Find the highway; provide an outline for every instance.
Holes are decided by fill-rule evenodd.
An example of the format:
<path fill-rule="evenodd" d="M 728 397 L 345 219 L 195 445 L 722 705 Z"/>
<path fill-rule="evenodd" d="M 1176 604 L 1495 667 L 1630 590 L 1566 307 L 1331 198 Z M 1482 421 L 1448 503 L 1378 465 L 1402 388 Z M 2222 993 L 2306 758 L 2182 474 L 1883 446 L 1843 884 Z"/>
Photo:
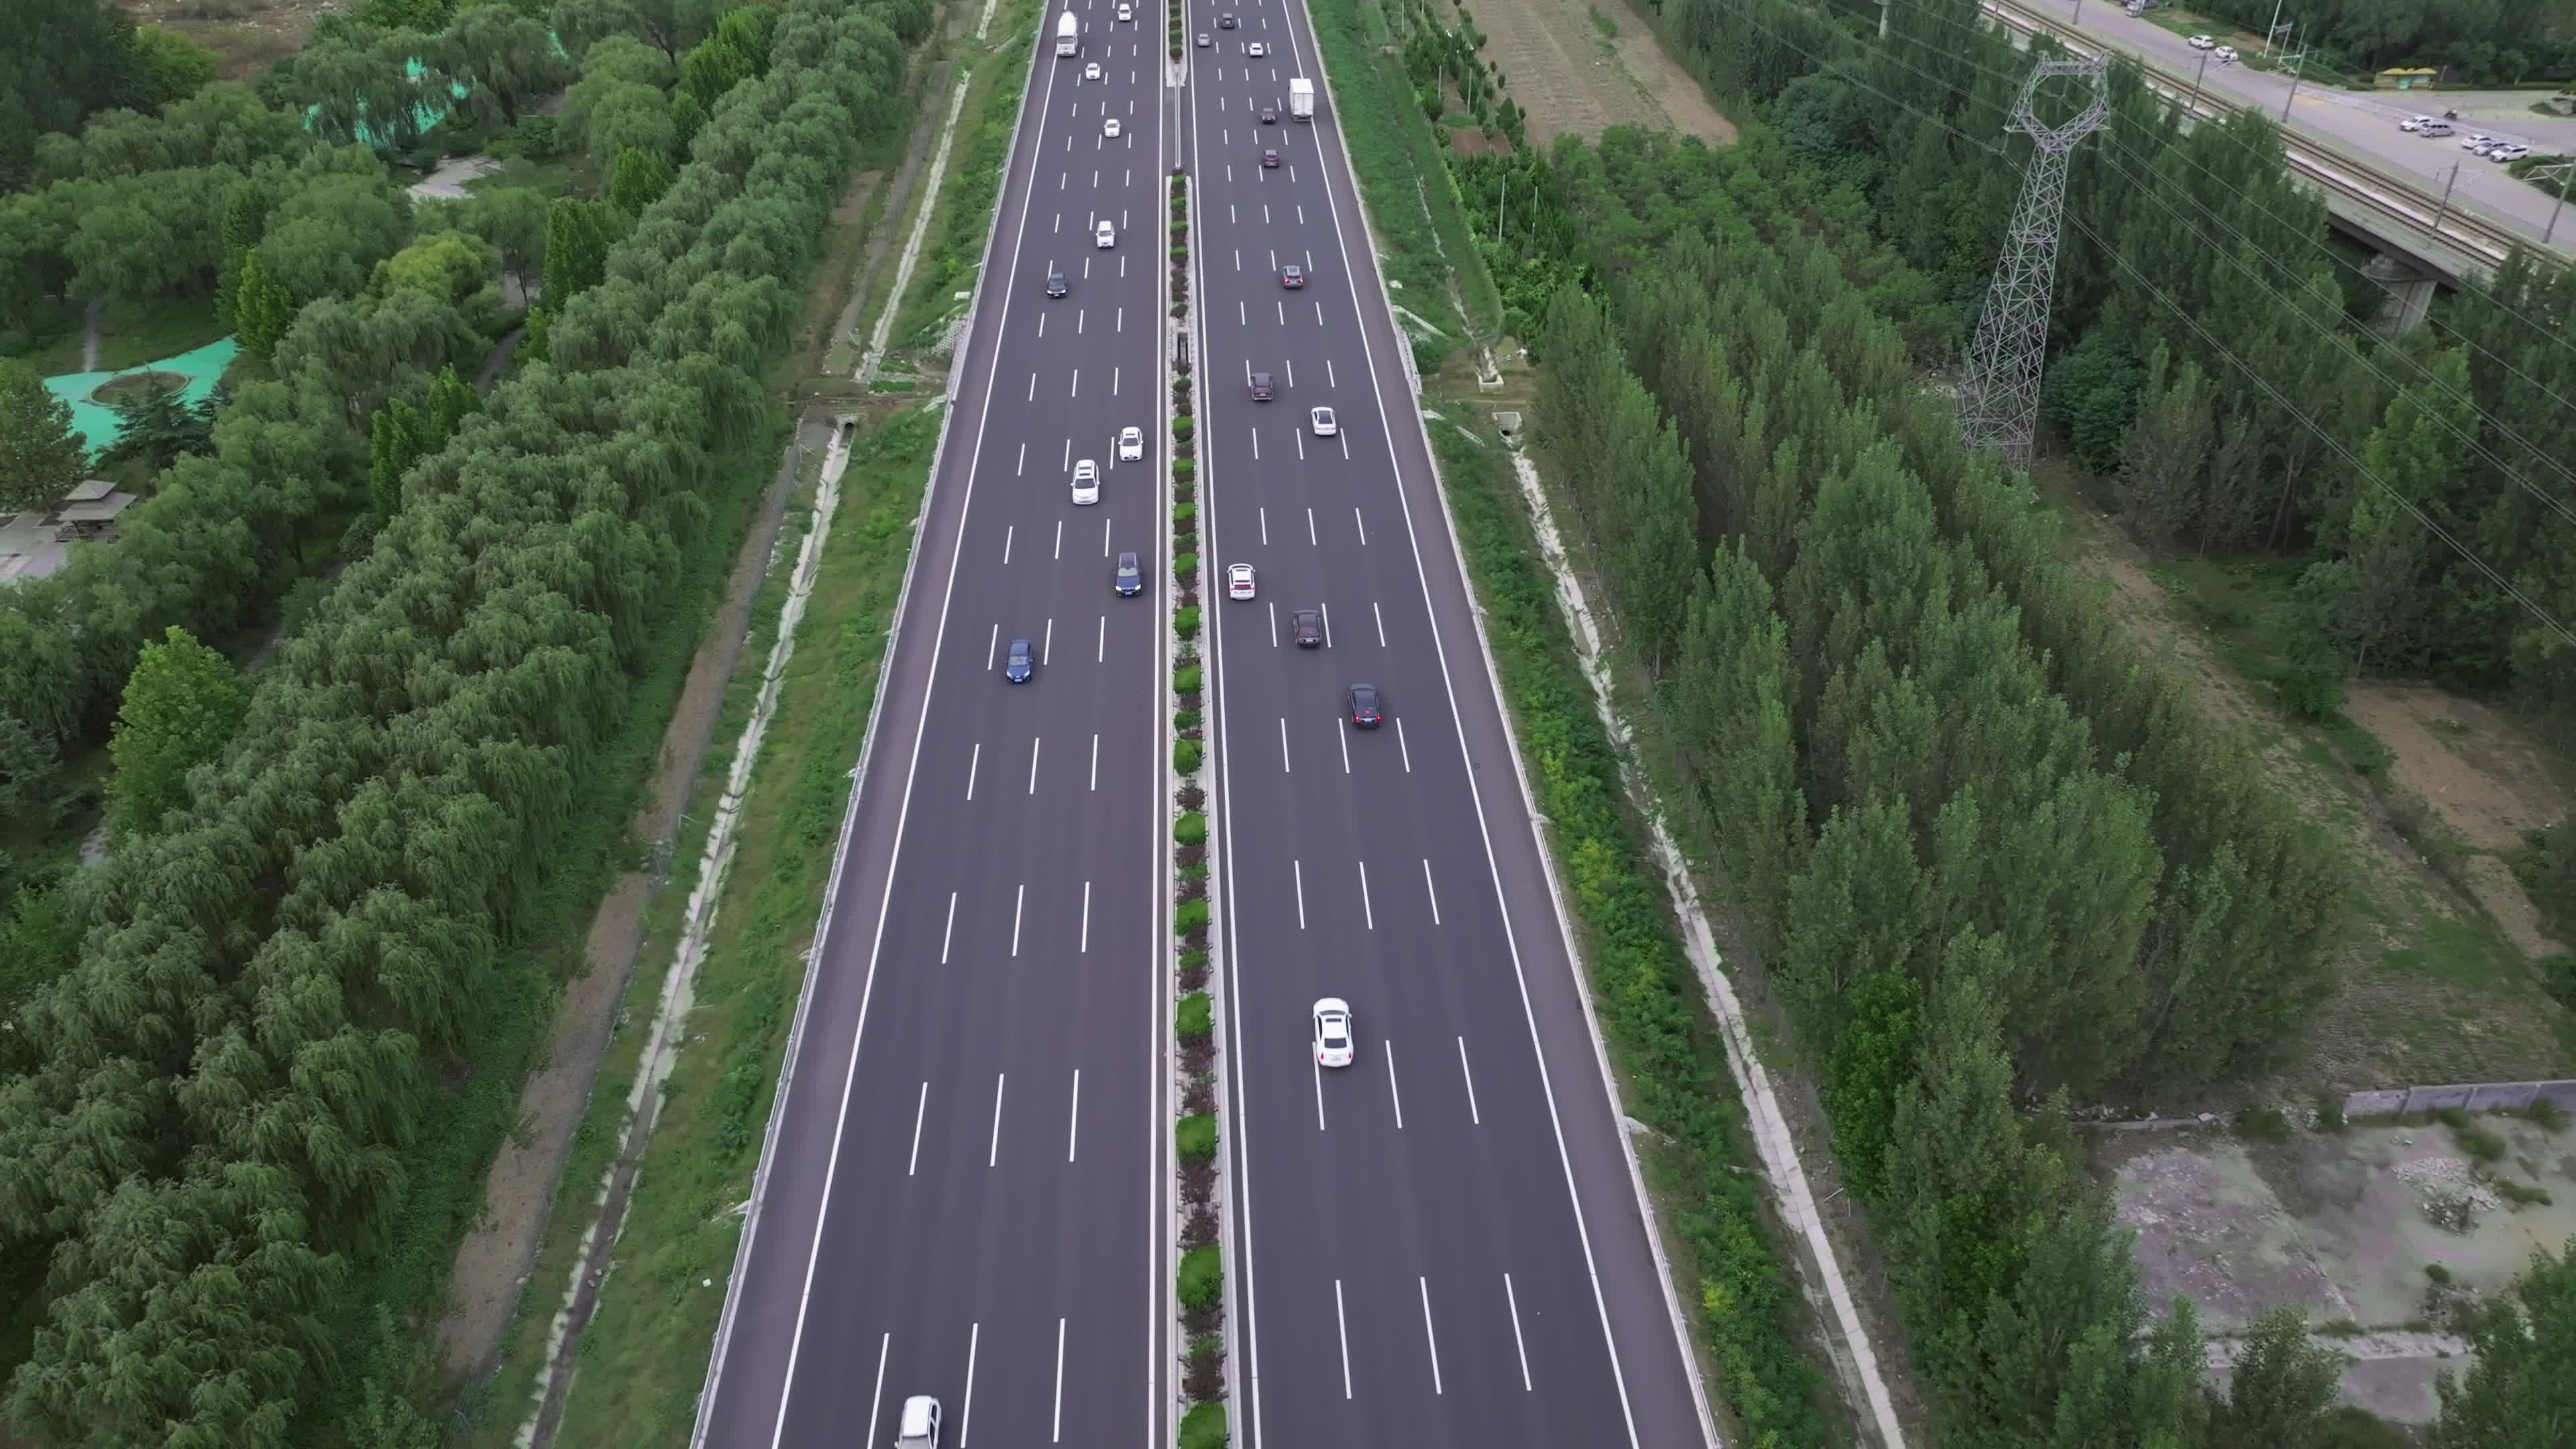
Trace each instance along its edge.
<path fill-rule="evenodd" d="M 1658 1270 L 1474 621 L 1305 10 L 1292 0 L 1223 0 L 1191 6 L 1181 157 L 1194 178 L 1200 294 L 1195 321 L 1220 837 L 1218 886 L 1231 1093 L 1227 1118 L 1236 1442 L 1257 1448 L 1685 1445 L 1709 1440 Z M 1359 1052 L 1348 1069 L 1320 1069 L 1310 1045 L 1310 1005 L 1328 994 L 1351 1002 Z M 1342 691 L 1359 681 L 1377 685 L 1388 717 L 1372 732 L 1346 727 Z M 1299 607 L 1323 612 L 1327 646 L 1305 651 L 1283 637 Z M 1315 77 L 1323 93 L 1311 126 L 1288 116 L 1288 80 Z M 1224 569 L 1253 564 L 1258 597 L 1227 601 Z M 1309 421 L 1315 406 L 1335 408 L 1340 431 L 1319 436 Z M 1272 374 L 1275 401 L 1250 399 L 1251 374 Z M 1310 279 L 1299 289 L 1281 283 L 1291 263 Z"/>
<path fill-rule="evenodd" d="M 2400 215 L 2418 222 L 2440 212 L 2436 203 L 2449 191 L 2450 231 L 2463 211 L 2492 220 L 2501 232 L 2537 249 L 2550 226 L 2556 197 L 2508 174 L 2505 167 L 2463 150 L 2459 143 L 2477 132 L 2519 139 L 2540 149 L 2576 150 L 2576 121 L 2539 116 L 2526 109 L 2538 91 L 2473 97 L 2440 91 L 2362 93 L 2302 83 L 2293 97 L 2289 74 L 2220 64 L 2191 48 L 2187 38 L 2145 17 L 2129 17 L 2115 0 L 2080 0 L 2051 0 L 1983 0 L 1988 13 L 2026 29 L 2031 15 L 2077 31 L 2097 48 L 2107 45 L 2143 59 L 2187 85 L 2196 78 L 2207 96 L 2260 110 L 2280 124 L 2287 108 L 2287 140 L 2310 143 L 2324 172 L 2337 176 L 2352 169 L 2336 161 L 2360 162 L 2416 189 L 2421 196 L 2392 198 Z M 2410 114 L 2439 114 L 2449 105 L 2463 108 L 2453 137 L 2427 139 L 2398 129 Z M 2559 216 L 2550 249 L 2563 256 L 2576 246 L 2576 221 Z M 2366 191 L 2377 183 L 2364 171 L 2349 175 L 2349 183 Z M 2407 242 L 2412 230 L 2401 230 L 2395 240 Z M 2217 40 L 2231 38 L 2213 27 Z"/>
<path fill-rule="evenodd" d="M 1073 0 L 1085 27 L 1083 56 L 1059 61 L 1041 39 L 1033 65 L 868 751 L 700 1409 L 695 1443 L 726 1448 L 890 1443 L 903 1398 L 928 1393 L 944 1401 L 947 1444 L 1141 1446 L 1169 1441 L 1169 1105 L 1161 1066 L 1169 1004 L 1160 702 L 1168 639 L 1158 573 L 1167 553 L 1161 495 L 1162 176 L 1168 167 L 1160 6 L 1114 25 L 1111 0 Z M 1069 466 L 1088 457 L 1106 469 L 1096 506 L 1071 503 Z M 1030 640 L 1038 667 L 1030 684 L 1006 684 L 999 663 L 1014 637 Z M 1113 592 L 1115 554 L 1132 549 L 1149 569 L 1140 597 Z M 1118 464 L 1112 436 L 1128 423 L 1144 428 L 1146 459 Z M 1117 227 L 1114 247 L 1094 245 L 1099 218 Z M 1069 294 L 1050 299 L 1047 274 L 1062 270 Z"/>

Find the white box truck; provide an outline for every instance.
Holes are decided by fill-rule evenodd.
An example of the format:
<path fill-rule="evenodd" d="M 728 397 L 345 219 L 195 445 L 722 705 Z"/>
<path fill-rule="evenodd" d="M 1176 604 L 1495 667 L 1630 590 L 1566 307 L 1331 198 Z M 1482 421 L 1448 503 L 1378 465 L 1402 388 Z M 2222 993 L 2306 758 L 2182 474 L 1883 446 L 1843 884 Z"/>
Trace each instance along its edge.
<path fill-rule="evenodd" d="M 1315 95 L 1313 83 L 1310 79 L 1300 77 L 1289 80 L 1288 105 L 1289 113 L 1295 119 L 1301 121 L 1311 121 L 1314 113 Z"/>
<path fill-rule="evenodd" d="M 1068 10 L 1060 16 L 1056 31 L 1056 57 L 1068 58 L 1076 56 L 1079 42 L 1079 25 L 1075 16 Z"/>

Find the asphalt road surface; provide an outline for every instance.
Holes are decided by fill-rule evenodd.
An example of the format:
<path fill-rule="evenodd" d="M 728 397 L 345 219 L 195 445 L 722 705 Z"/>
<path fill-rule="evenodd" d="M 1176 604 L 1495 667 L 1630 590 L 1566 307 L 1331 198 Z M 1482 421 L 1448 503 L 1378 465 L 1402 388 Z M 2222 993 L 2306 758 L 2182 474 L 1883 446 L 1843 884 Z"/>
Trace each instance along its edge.
<path fill-rule="evenodd" d="M 2437 198 L 2450 188 L 2453 206 L 2469 205 L 2511 225 L 2536 245 L 2551 223 L 2556 197 L 2508 174 L 2504 166 L 2466 152 L 2459 143 L 2477 132 L 2518 139 L 2539 149 L 2576 149 L 2576 122 L 2533 114 L 2527 107 L 2546 92 L 2451 94 L 2440 90 L 2362 93 L 2301 83 L 2293 97 L 2290 75 L 2210 62 L 2182 36 L 2146 17 L 2132 18 L 2113 0 L 2079 0 L 2056 0 L 2016 0 L 2018 7 L 2070 23 L 2092 38 L 2153 61 L 2187 81 L 2198 75 L 2208 93 L 2264 110 L 2278 123 L 2288 109 L 2288 125 L 2320 142 L 2408 177 Z M 2447 106 L 2462 109 L 2454 137 L 2428 138 L 2401 131 L 2398 124 L 2415 113 L 2439 116 Z M 2576 226 L 2560 215 L 2551 244 L 2565 250 L 2576 237 Z M 2283 11 L 2284 24 L 2296 18 L 2294 5 Z M 2208 32 L 2228 42 L 2222 26 Z"/>
<path fill-rule="evenodd" d="M 1227 1124 L 1234 1216 L 1236 1441 L 1260 1449 L 1376 1444 L 1421 1449 L 1705 1443 L 1669 1299 L 1656 1269 L 1469 607 L 1327 93 L 1311 125 L 1288 116 L 1288 79 L 1320 77 L 1308 15 L 1286 0 L 1236 0 L 1191 11 L 1181 157 L 1195 175 L 1202 284 L 1196 345 L 1221 808 L 1221 898 L 1234 1109 Z M 1310 1006 L 1324 995 L 1348 999 L 1357 1025 L 1358 1059 L 1347 1069 L 1320 1069 L 1310 1045 Z M 1343 719 L 1343 690 L 1361 681 L 1379 688 L 1386 723 L 1360 732 Z M 1328 645 L 1301 650 L 1286 636 L 1300 607 L 1324 613 Z M 1253 564 L 1258 597 L 1227 601 L 1224 567 Z M 1274 401 L 1249 398 L 1253 373 L 1271 374 Z M 1309 412 L 1332 407 L 1339 431 L 1320 435 Z M 1292 263 L 1309 277 L 1302 289 L 1282 285 Z"/>
<path fill-rule="evenodd" d="M 1167 1105 L 1157 1054 L 1169 993 L 1160 966 L 1162 829 L 1159 446 L 1162 176 L 1168 165 L 1160 6 L 1138 4 L 1136 24 L 1114 24 L 1109 0 L 1075 0 L 1086 50 L 1068 61 L 1040 42 L 873 743 L 764 1180 L 701 1405 L 699 1443 L 727 1448 L 890 1443 L 902 1399 L 928 1393 L 944 1401 L 948 1445 L 1144 1445 L 1168 1439 Z M 1123 599 L 1113 592 L 1114 555 L 1132 548 L 1148 563 L 1147 592 Z M 1032 683 L 1006 685 L 1000 663 L 1013 637 L 1030 639 L 1039 663 Z M 1068 472 L 1083 457 L 1105 469 L 1098 505 L 1072 505 Z M 1145 429 L 1145 460 L 1117 463 L 1114 433 L 1128 423 Z M 1069 295 L 1047 297 L 1049 271 L 1063 271 Z M 1095 245 L 1094 223 L 1115 225 L 1114 246 Z"/>

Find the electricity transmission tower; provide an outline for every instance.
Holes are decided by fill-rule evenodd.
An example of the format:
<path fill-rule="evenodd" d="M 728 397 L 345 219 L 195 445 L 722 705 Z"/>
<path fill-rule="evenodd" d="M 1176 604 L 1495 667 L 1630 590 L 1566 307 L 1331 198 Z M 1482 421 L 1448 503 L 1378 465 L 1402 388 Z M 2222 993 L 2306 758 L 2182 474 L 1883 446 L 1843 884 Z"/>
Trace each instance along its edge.
<path fill-rule="evenodd" d="M 1966 377 L 1957 399 L 1957 416 L 1964 442 L 1972 453 L 1996 448 L 2010 467 L 2028 466 L 2045 349 L 2070 149 L 2105 123 L 2107 116 L 2106 61 L 2099 57 L 2089 60 L 2040 60 L 2021 90 L 2005 130 L 2028 133 L 2036 144 L 1967 360 Z M 2089 84 L 2090 102 L 2075 117 L 2052 126 L 2041 121 L 2034 106 L 2041 88 L 2056 77 L 2080 77 Z"/>

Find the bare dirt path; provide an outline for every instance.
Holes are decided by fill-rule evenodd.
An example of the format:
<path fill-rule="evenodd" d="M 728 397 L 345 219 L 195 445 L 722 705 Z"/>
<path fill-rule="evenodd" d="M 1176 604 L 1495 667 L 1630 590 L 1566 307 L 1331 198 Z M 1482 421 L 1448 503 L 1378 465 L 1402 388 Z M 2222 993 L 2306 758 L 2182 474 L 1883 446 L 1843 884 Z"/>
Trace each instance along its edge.
<path fill-rule="evenodd" d="M 664 739 L 645 805 L 631 826 L 635 838 L 651 845 L 656 868 L 623 872 L 601 903 L 586 941 L 583 973 L 567 983 L 546 1065 L 530 1077 L 520 1100 L 517 1131 L 504 1143 L 489 1173 L 482 1217 L 459 1247 L 451 1272 L 448 1311 L 439 1328 L 441 1354 L 453 1382 L 488 1373 L 542 1239 L 555 1186 L 586 1104 L 643 942 L 643 917 L 655 891 L 668 875 L 667 854 L 688 795 L 699 775 L 745 636 L 751 603 L 767 571 L 802 456 L 802 439 L 782 463 L 756 522 L 737 556 L 724 596 L 692 665 Z"/>
<path fill-rule="evenodd" d="M 1527 109 L 1530 140 L 1543 147 L 1564 132 L 1593 137 L 1612 124 L 1674 130 L 1719 144 L 1733 141 L 1736 129 L 1711 106 L 1695 79 L 1666 56 L 1643 18 L 1617 0 L 1467 0 L 1467 10 L 1490 39 L 1484 55 L 1501 67 L 1512 99 Z"/>

